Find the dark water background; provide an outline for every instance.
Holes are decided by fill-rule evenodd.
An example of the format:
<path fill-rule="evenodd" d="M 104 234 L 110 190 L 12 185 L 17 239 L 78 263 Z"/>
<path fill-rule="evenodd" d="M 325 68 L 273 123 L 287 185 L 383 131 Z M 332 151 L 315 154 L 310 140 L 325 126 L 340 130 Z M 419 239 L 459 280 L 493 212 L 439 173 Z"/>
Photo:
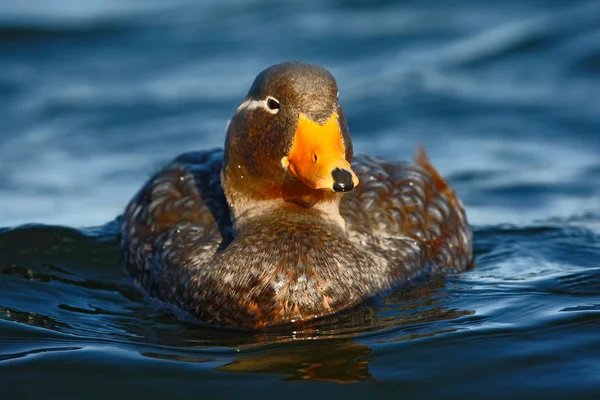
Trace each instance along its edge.
<path fill-rule="evenodd" d="M 600 1 L 317 1 L 267 1 L 3 0 L 0 5 L 0 227 L 0 287 L 0 397 L 163 398 L 277 397 L 282 398 L 465 398 L 600 398 Z M 225 124 L 243 98 L 254 76 L 270 64 L 291 59 L 320 63 L 335 74 L 357 151 L 392 159 L 410 159 L 418 143 L 424 143 L 434 164 L 448 177 L 464 201 L 475 232 L 476 270 L 404 290 L 302 331 L 280 330 L 253 334 L 205 329 L 180 320 L 145 296 L 126 275 L 120 262 L 114 219 L 151 172 L 182 151 L 222 146 Z"/>

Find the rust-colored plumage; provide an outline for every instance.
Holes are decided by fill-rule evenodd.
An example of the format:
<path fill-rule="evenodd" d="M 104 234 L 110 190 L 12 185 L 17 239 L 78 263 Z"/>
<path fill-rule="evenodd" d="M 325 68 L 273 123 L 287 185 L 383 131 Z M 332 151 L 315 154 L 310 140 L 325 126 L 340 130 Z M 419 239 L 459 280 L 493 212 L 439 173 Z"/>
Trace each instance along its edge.
<path fill-rule="evenodd" d="M 152 177 L 128 205 L 122 222 L 122 241 L 130 274 L 150 295 L 177 306 L 203 322 L 220 325 L 256 327 L 308 320 L 337 312 L 427 273 L 462 271 L 472 263 L 472 236 L 462 205 L 452 189 L 431 164 L 421 148 L 417 154 L 414 165 L 386 161 L 362 155 L 354 156 L 345 117 L 337 101 L 337 87 L 334 78 L 323 68 L 301 63 L 286 63 L 269 68 L 259 75 L 229 126 L 225 149 L 183 154 Z M 302 166 L 302 181 L 288 171 L 285 161 L 294 141 L 298 117 L 301 113 L 317 123 L 314 129 L 319 129 L 336 113 L 345 152 L 340 159 L 323 161 L 320 153 L 302 157 L 309 162 L 323 162 L 315 170 L 320 175 L 313 177 L 309 164 Z M 319 190 L 306 186 L 314 179 L 319 182 Z M 327 166 L 331 165 L 331 176 L 322 176 Z M 344 171 L 349 161 L 351 170 Z"/>

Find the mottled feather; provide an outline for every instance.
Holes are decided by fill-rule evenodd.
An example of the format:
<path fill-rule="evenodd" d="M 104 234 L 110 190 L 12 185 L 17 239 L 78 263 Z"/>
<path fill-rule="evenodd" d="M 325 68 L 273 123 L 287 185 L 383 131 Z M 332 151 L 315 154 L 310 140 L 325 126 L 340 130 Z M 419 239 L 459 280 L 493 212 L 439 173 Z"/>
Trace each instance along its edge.
<path fill-rule="evenodd" d="M 241 326 L 260 326 L 305 320 L 330 314 L 357 304 L 369 297 L 405 283 L 424 273 L 462 271 L 472 263 L 471 234 L 462 205 L 451 188 L 433 167 L 421 149 L 414 164 L 389 162 L 362 155 L 356 155 L 351 166 L 360 179 L 360 185 L 342 197 L 339 210 L 346 222 L 346 233 L 333 223 L 322 220 L 317 212 L 293 204 L 251 219 L 236 234 L 233 230 L 230 211 L 221 184 L 220 176 L 223 154 L 221 150 L 184 153 L 152 177 L 128 205 L 122 223 L 122 243 L 126 251 L 127 267 L 134 280 L 155 297 L 178 306 L 200 320 L 208 323 Z"/>

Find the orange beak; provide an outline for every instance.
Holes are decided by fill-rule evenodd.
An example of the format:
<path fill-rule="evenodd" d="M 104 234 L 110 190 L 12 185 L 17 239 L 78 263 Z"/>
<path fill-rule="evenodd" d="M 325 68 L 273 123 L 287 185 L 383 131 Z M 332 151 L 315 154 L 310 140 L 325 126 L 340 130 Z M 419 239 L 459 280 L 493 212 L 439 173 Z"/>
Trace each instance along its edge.
<path fill-rule="evenodd" d="M 291 151 L 284 160 L 284 165 L 287 164 L 289 173 L 313 189 L 320 189 L 341 192 L 351 191 L 360 182 L 352 170 L 349 163 L 345 158 L 345 149 L 338 121 L 339 117 L 335 112 L 323 126 L 307 118 L 306 114 L 300 113 Z"/>

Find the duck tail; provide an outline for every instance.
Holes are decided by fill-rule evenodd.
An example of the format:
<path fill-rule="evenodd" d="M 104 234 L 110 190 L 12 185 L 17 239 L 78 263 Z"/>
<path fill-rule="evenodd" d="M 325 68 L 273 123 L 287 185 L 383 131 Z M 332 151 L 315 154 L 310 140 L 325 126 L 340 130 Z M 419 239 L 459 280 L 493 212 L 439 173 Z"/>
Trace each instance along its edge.
<path fill-rule="evenodd" d="M 431 163 L 422 144 L 419 144 L 414 160 L 415 164 L 428 172 L 431 177 L 436 188 L 442 196 L 448 199 L 451 204 L 457 207 L 462 211 L 463 209 L 462 203 L 458 198 L 455 192 L 452 188 Z"/>

